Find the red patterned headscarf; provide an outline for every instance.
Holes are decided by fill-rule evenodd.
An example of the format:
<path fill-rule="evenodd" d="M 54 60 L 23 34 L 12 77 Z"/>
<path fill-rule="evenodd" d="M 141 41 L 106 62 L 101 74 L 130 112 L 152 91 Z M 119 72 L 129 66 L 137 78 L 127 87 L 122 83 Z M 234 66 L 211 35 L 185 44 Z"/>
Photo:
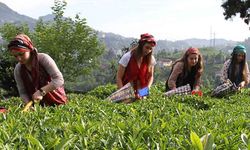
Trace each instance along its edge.
<path fill-rule="evenodd" d="M 30 39 L 27 35 L 23 34 L 18 34 L 13 40 L 12 39 L 8 45 L 8 49 L 12 51 L 23 52 L 30 52 L 31 54 L 30 56 L 32 69 L 31 68 L 31 73 L 32 81 L 30 81 L 28 73 L 29 72 L 23 63 L 21 66 L 21 76 L 27 91 L 30 94 L 32 94 L 38 89 L 39 85 L 39 80 L 40 76 L 39 71 L 39 64 L 38 60 L 37 51 L 33 45 L 32 41 Z"/>
<path fill-rule="evenodd" d="M 10 42 L 8 45 L 8 49 L 11 50 L 17 51 L 20 52 L 26 52 L 33 51 L 34 49 L 33 43 L 32 42 L 28 36 L 24 34 L 20 34 L 18 35 L 11 41 Z"/>
<path fill-rule="evenodd" d="M 156 40 L 155 42 L 154 36 L 147 33 L 144 34 L 141 34 L 141 38 L 140 38 L 139 42 L 141 42 L 145 41 L 153 44 L 154 47 L 156 44 Z"/>
<path fill-rule="evenodd" d="M 190 48 L 186 51 L 187 55 L 194 54 L 196 54 L 200 55 L 200 52 L 198 48 L 191 48 L 193 47 Z"/>

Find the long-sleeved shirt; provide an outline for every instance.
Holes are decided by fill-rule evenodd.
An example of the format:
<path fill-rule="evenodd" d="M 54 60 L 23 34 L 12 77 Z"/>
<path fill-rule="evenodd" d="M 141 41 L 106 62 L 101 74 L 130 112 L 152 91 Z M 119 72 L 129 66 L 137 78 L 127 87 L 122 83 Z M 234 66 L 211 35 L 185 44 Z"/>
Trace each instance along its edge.
<path fill-rule="evenodd" d="M 231 63 L 231 59 L 228 59 L 224 64 L 222 69 L 221 72 L 220 78 L 222 82 L 226 82 L 226 81 L 228 78 L 228 73 L 229 67 Z M 248 64 L 246 61 L 245 68 L 243 70 L 244 72 L 242 73 L 246 75 L 246 79 L 244 79 L 248 84 L 250 81 L 250 74 Z M 237 69 L 236 70 L 237 72 Z"/>
<path fill-rule="evenodd" d="M 39 64 L 43 66 L 45 70 L 49 75 L 51 78 L 51 82 L 48 84 L 52 84 L 52 85 L 57 88 L 63 86 L 64 82 L 64 80 L 62 74 L 58 68 L 56 64 L 52 58 L 48 55 L 43 53 L 38 53 L 38 56 Z M 17 84 L 18 91 L 21 98 L 25 101 L 29 101 L 29 97 L 26 91 L 23 81 L 21 77 L 21 65 L 22 64 L 18 63 L 15 68 L 14 73 L 15 80 Z M 32 79 L 31 76 L 30 77 L 29 75 L 30 79 Z"/>

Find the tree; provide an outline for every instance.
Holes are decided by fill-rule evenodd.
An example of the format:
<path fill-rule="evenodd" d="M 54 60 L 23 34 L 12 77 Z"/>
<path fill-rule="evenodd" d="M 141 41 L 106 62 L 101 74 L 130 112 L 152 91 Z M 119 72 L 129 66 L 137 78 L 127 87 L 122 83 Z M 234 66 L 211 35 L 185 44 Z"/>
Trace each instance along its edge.
<path fill-rule="evenodd" d="M 81 19 L 77 14 L 74 19 L 68 18 L 64 18 L 63 16 L 65 8 L 67 3 L 65 1 L 55 0 L 55 5 L 56 6 L 52 7 L 53 13 L 55 15 L 54 22 L 50 23 L 45 23 L 40 19 L 35 29 L 34 36 L 33 38 L 37 48 L 40 52 L 44 52 L 49 54 L 55 61 L 63 74 L 65 79 L 69 81 L 73 81 L 77 76 L 90 73 L 97 65 L 99 61 L 99 56 L 104 52 L 104 46 L 99 43 L 98 41 L 96 32 L 89 27 L 86 23 L 86 19 Z"/>
<path fill-rule="evenodd" d="M 132 40 L 132 41 L 128 47 L 126 46 L 125 45 L 122 49 L 121 47 L 121 53 L 117 55 L 118 59 L 121 59 L 123 55 L 129 51 L 130 50 L 136 47 L 137 45 L 138 47 L 138 41 L 136 40 Z"/>
<path fill-rule="evenodd" d="M 118 66 L 118 62 L 124 54 L 131 50 L 132 49 L 139 44 L 137 40 L 132 40 L 129 46 L 125 46 L 120 50 L 119 54 L 117 54 L 112 50 L 110 50 L 106 51 L 102 57 L 102 64 L 99 68 L 99 70 L 95 71 L 94 70 L 94 75 L 98 84 L 102 84 L 115 83 L 116 81 L 116 77 Z M 102 71 L 99 71 L 100 70 Z"/>
<path fill-rule="evenodd" d="M 5 91 L 4 94 L 5 96 L 14 95 L 12 96 L 17 96 L 18 94 L 16 84 L 14 78 L 14 69 L 16 62 L 14 58 L 10 55 L 8 50 L 7 49 L 7 42 L 9 41 L 18 34 L 21 33 L 25 33 L 28 35 L 30 35 L 29 29 L 27 24 L 23 24 L 18 26 L 8 23 L 5 23 L 0 29 L 1 36 L 2 36 L 5 41 L 1 46 L 0 53 L 0 87 Z"/>
<path fill-rule="evenodd" d="M 26 34 L 31 37 L 34 45 L 38 50 L 39 52 L 43 52 L 49 54 L 55 61 L 58 66 L 64 77 L 65 81 L 74 81 L 78 76 L 83 75 L 90 75 L 93 69 L 98 66 L 99 60 L 99 56 L 103 53 L 104 49 L 103 45 L 99 43 L 96 32 L 88 26 L 85 19 L 81 19 L 77 14 L 74 19 L 68 18 L 63 18 L 64 11 L 67 3 L 65 1 L 55 0 L 55 4 L 52 8 L 55 17 L 53 22 L 46 23 L 41 20 L 38 21 L 35 30 L 30 31 L 27 25 L 16 25 L 8 23 L 0 27 L 0 36 L 2 36 L 4 40 L 3 48 L 0 52 L 0 86 L 3 88 L 7 88 L 6 91 L 12 91 L 11 87 L 15 85 L 13 74 L 14 67 L 16 62 L 14 60 L 9 54 L 7 50 L 7 43 L 18 34 L 22 33 Z M 10 92 L 15 95 L 16 92 Z M 11 83 L 4 83 L 9 82 Z"/>
<path fill-rule="evenodd" d="M 249 56 L 250 50 L 250 38 L 247 38 L 244 42 L 240 43 L 242 44 L 246 47 L 247 55 L 247 60 L 250 60 L 250 54 Z"/>
<path fill-rule="evenodd" d="M 225 0 L 221 6 L 223 7 L 224 11 L 224 15 L 226 20 L 231 18 L 237 14 L 239 13 L 240 14 L 240 18 L 242 18 L 246 24 L 249 24 L 250 17 L 250 13 L 248 9 L 250 8 L 250 0 L 226 0 L 226 2 Z"/>

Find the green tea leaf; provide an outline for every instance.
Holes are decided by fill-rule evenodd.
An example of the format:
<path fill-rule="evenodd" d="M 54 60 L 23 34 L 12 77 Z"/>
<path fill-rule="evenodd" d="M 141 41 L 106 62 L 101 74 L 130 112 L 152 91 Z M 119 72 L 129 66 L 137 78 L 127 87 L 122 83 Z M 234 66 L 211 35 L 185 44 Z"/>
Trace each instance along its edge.
<path fill-rule="evenodd" d="M 248 138 L 246 134 L 244 132 L 242 135 L 241 133 L 241 138 L 243 142 L 247 147 L 248 144 Z"/>
<path fill-rule="evenodd" d="M 199 137 L 198 136 L 195 132 L 191 131 L 191 132 L 190 136 L 193 147 L 197 150 L 203 150 L 203 147 Z"/>
<path fill-rule="evenodd" d="M 44 148 L 38 139 L 34 138 L 33 136 L 29 134 L 26 138 L 31 144 L 37 146 L 38 149 L 40 149 L 44 150 Z"/>
<path fill-rule="evenodd" d="M 212 150 L 213 148 L 214 140 L 213 136 L 209 133 L 209 134 L 204 135 L 201 139 L 203 146 L 204 150 Z"/>
<path fill-rule="evenodd" d="M 71 138 L 69 139 L 63 139 L 55 148 L 55 150 L 64 150 L 65 147 L 70 144 L 70 142 L 75 138 Z"/>
<path fill-rule="evenodd" d="M 57 138 L 51 142 L 46 149 L 51 149 L 55 147 L 56 145 L 60 143 L 60 138 Z"/>

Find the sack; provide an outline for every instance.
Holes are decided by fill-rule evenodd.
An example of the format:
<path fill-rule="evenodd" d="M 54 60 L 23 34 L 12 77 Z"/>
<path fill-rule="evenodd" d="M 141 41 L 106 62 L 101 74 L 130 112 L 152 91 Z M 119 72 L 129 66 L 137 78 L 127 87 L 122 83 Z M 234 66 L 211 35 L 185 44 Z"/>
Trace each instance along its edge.
<path fill-rule="evenodd" d="M 191 93 L 191 88 L 189 84 L 182 86 L 177 88 L 173 90 L 167 91 L 169 92 L 164 93 L 165 96 L 180 95 L 186 95 Z"/>
<path fill-rule="evenodd" d="M 112 102 L 116 102 L 115 103 L 126 101 L 127 103 L 128 101 L 130 102 L 135 101 L 135 95 L 134 90 L 131 84 L 132 83 L 128 83 L 120 89 L 110 95 L 107 99 Z"/>
<path fill-rule="evenodd" d="M 236 92 L 238 88 L 235 84 L 236 83 L 232 83 L 228 78 L 227 81 L 216 87 L 212 92 L 212 96 L 215 97 L 223 97 L 229 94 Z"/>
<path fill-rule="evenodd" d="M 67 103 L 67 97 L 65 93 L 64 87 L 61 87 L 57 88 L 57 89 L 47 93 L 43 98 L 40 103 L 42 105 L 46 106 L 50 106 L 59 105 Z"/>

